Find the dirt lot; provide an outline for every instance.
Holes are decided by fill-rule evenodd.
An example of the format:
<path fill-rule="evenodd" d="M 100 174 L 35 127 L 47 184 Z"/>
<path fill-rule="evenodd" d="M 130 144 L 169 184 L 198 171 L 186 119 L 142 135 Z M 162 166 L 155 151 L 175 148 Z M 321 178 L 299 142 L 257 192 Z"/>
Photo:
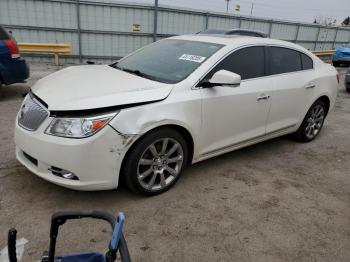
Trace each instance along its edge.
<path fill-rule="evenodd" d="M 124 211 L 126 215 L 125 233 L 133 261 L 306 261 L 350 261 L 350 95 L 346 93 L 342 84 L 339 88 L 339 94 L 335 110 L 329 115 L 322 133 L 314 142 L 306 144 L 297 143 L 286 137 L 279 138 L 209 160 L 190 167 L 172 190 L 159 196 L 148 198 L 137 196 L 122 188 L 116 191 L 98 192 L 76 192 L 53 185 L 38 178 L 20 166 L 14 156 L 13 128 L 16 113 L 19 108 L 23 94 L 35 80 L 53 71 L 53 67 L 35 65 L 32 69 L 32 77 L 28 83 L 3 88 L 0 93 L 0 249 L 6 245 L 7 230 L 14 226 L 19 230 L 18 236 L 29 240 L 24 261 L 38 261 L 43 250 L 48 248 L 49 221 L 52 213 L 61 210 L 105 210 L 115 214 L 119 211 Z M 105 224 L 89 221 L 69 222 L 62 232 L 59 242 L 59 252 L 102 250 L 106 249 L 110 230 Z M 345 69 L 340 69 L 343 80 Z"/>

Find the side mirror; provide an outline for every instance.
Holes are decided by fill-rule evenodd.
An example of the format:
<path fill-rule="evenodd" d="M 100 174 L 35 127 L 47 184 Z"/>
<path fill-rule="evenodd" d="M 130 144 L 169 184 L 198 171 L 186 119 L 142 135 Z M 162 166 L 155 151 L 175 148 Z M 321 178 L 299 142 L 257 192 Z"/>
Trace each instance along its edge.
<path fill-rule="evenodd" d="M 241 81 L 241 76 L 235 73 L 225 70 L 219 70 L 210 78 L 208 82 L 204 82 L 203 85 L 205 87 L 224 86 L 226 85 L 229 86 L 235 87 L 240 85 Z"/>

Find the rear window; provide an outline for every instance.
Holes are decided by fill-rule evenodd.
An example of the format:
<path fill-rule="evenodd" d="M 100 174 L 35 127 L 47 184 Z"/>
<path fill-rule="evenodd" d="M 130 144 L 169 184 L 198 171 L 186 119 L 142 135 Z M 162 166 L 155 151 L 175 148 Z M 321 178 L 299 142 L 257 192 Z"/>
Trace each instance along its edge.
<path fill-rule="evenodd" d="M 302 62 L 303 70 L 306 70 L 313 69 L 313 63 L 312 59 L 308 56 L 304 54 L 301 53 L 301 58 Z"/>
<path fill-rule="evenodd" d="M 3 27 L 0 27 L 0 40 L 3 40 L 10 39 L 10 36 L 9 35 Z"/>
<path fill-rule="evenodd" d="M 300 52 L 291 49 L 280 47 L 269 47 L 269 73 L 270 75 L 286 73 L 300 71 L 302 70 L 302 66 Z"/>

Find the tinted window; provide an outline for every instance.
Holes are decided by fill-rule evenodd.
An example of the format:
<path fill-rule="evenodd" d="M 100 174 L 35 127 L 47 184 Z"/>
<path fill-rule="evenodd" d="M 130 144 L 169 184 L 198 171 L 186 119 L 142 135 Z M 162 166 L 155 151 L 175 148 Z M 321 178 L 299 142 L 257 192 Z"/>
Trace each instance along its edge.
<path fill-rule="evenodd" d="M 300 52 L 291 49 L 280 47 L 269 47 L 269 75 L 278 74 L 298 71 L 302 70 L 302 66 L 301 61 Z"/>
<path fill-rule="evenodd" d="M 5 30 L 4 28 L 0 27 L 0 40 L 5 40 L 10 38 L 8 34 Z"/>
<path fill-rule="evenodd" d="M 222 69 L 230 71 L 236 73 L 240 75 L 242 80 L 264 76 L 265 75 L 264 56 L 264 47 L 249 47 L 247 48 L 241 49 L 231 54 L 222 61 L 207 75 L 206 79 L 210 79 L 214 73 Z"/>
<path fill-rule="evenodd" d="M 313 69 L 313 63 L 312 59 L 308 56 L 304 54 L 301 53 L 301 58 L 302 62 L 303 70 Z"/>

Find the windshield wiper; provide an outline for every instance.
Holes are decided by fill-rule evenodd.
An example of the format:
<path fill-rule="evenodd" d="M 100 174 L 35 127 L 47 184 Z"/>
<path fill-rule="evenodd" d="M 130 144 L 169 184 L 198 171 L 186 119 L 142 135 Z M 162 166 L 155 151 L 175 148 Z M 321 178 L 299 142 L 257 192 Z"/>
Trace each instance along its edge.
<path fill-rule="evenodd" d="M 161 82 L 162 82 L 161 80 L 156 77 L 153 76 L 148 74 L 144 73 L 137 69 L 135 70 L 133 69 L 123 68 L 119 66 L 118 67 L 118 62 L 115 63 L 110 65 L 112 67 L 119 70 L 133 74 L 141 77 L 156 81 Z"/>
<path fill-rule="evenodd" d="M 141 71 L 136 69 L 136 70 L 125 68 L 117 67 L 117 64 L 116 66 L 117 68 L 121 70 L 138 76 L 152 80 L 154 80 L 158 81 L 156 77 L 150 75 L 142 72 Z"/>
<path fill-rule="evenodd" d="M 108 65 L 113 68 L 120 69 L 120 70 L 122 69 L 118 66 L 118 62 L 115 62 L 115 63 Z"/>

